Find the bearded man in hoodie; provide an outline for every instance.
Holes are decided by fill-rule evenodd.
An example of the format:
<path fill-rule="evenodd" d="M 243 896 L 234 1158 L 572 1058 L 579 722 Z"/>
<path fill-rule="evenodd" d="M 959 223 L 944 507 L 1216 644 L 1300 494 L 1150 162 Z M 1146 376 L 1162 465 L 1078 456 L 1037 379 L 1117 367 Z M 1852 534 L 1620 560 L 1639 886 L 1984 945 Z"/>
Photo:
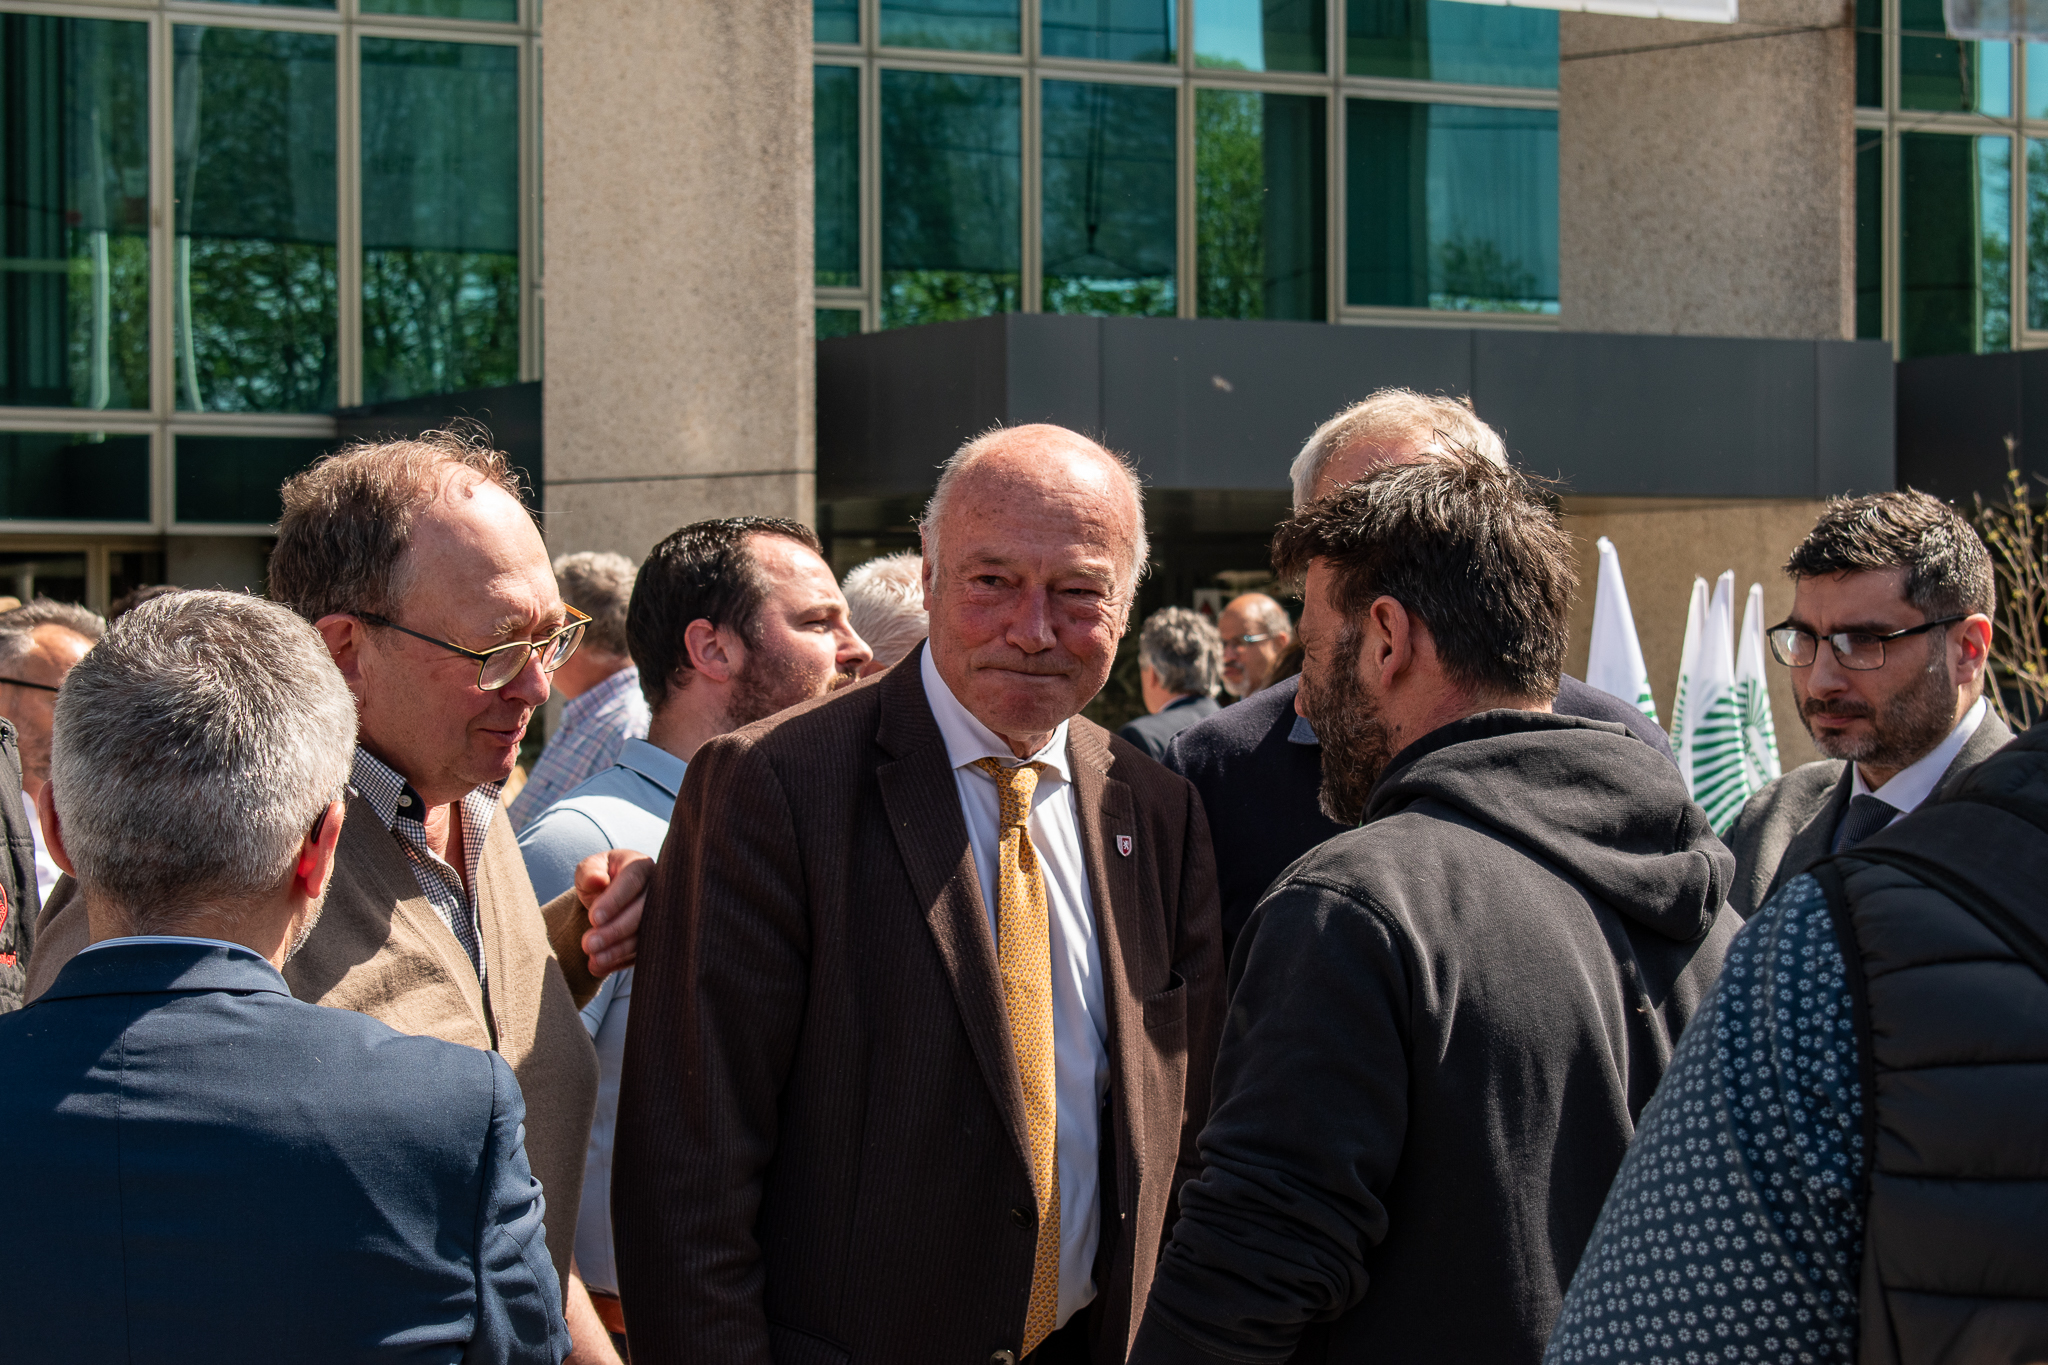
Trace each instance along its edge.
<path fill-rule="evenodd" d="M 1640 1115 L 1739 925 L 1725 905 L 1735 866 L 1667 759 L 1618 725 L 1552 714 L 1576 580 L 1572 542 L 1536 487 L 1476 454 L 1453 453 L 1382 469 L 1301 510 L 1275 539 L 1275 567 L 1285 578 L 1305 574 L 1304 669 L 1296 706 L 1322 739 L 1322 808 L 1347 829 L 1293 863 L 1255 909 L 1230 962 L 1230 1005 L 1196 1179 L 1181 1189 L 1179 1218 L 1154 1280 L 1131 1365 L 1167 1362 L 1537 1362 Z"/>

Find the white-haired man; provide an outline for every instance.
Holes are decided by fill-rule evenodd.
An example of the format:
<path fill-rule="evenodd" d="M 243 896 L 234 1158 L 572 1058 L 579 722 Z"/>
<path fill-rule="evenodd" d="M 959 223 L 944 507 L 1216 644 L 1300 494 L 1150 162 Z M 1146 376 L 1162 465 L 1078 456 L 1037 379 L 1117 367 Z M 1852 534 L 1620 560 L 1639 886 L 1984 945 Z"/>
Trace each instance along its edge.
<path fill-rule="evenodd" d="M 888 674 L 703 744 L 689 766 L 656 880 L 626 1055 L 614 1171 L 616 1251 L 635 1353 L 653 1360 L 1123 1361 L 1205 1099 L 1221 1003 L 1213 870 L 1199 808 L 1189 786 L 1078 714 L 1105 682 L 1146 555 L 1141 503 L 1132 471 L 1102 447 L 1060 427 L 1003 429 L 968 444 L 946 464 L 922 529 L 930 639 Z"/>
<path fill-rule="evenodd" d="M 1216 628 L 1197 612 L 1181 607 L 1166 607 L 1148 617 L 1139 635 L 1140 694 L 1149 714 L 1132 720 L 1119 729 L 1119 735 L 1156 759 L 1162 756 L 1174 735 L 1218 711 L 1213 695 L 1220 681 L 1222 645 Z"/>
<path fill-rule="evenodd" d="M 928 634 L 928 620 L 924 605 L 921 555 L 914 551 L 904 551 L 865 562 L 847 573 L 842 585 L 853 628 L 871 650 L 874 657 L 862 668 L 862 676 L 886 670 L 899 662 Z"/>
<path fill-rule="evenodd" d="M 1178 735 L 1164 762 L 1197 786 L 1211 825 L 1221 889 L 1226 953 L 1272 880 L 1297 858 L 1342 830 L 1319 810 L 1316 794 L 1324 771 L 1315 729 L 1295 711 L 1298 678 L 1288 678 Z M 1298 510 L 1383 466 L 1416 462 L 1434 451 L 1468 450 L 1504 467 L 1508 461 L 1501 437 L 1475 415 L 1469 400 L 1424 395 L 1405 389 L 1382 389 L 1323 423 L 1304 446 L 1289 470 Z M 1565 675 L 1553 703 L 1557 713 L 1620 724 L 1669 757 L 1669 743 L 1663 731 L 1634 708 Z"/>
<path fill-rule="evenodd" d="M 544 1200 L 524 1154 L 522 1094 L 502 1056 L 430 1038 L 406 1036 L 362 1014 L 295 1001 L 282 971 L 318 924 L 345 823 L 343 795 L 356 739 L 356 704 L 315 629 L 282 607 L 236 593 L 186 592 L 158 599 L 124 616 L 73 671 L 58 702 L 52 773 L 40 813 L 51 851 L 72 876 L 92 938 L 33 1005 L 0 1021 L 0 1162 L 15 1176 L 9 1202 L 18 1232 L 0 1240 L 0 1277 L 23 1310 L 9 1316 L 5 1356 L 17 1365 L 148 1358 L 173 1363 L 259 1358 L 302 1363 L 411 1356 L 553 1365 L 569 1345 L 543 1231 Z"/>

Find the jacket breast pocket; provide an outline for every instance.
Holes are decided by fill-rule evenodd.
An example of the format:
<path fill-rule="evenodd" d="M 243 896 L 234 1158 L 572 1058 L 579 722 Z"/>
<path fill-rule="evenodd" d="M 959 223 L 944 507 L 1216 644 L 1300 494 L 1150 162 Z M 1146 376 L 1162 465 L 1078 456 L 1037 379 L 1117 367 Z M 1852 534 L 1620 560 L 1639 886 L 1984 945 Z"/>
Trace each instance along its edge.
<path fill-rule="evenodd" d="M 847 1365 L 851 1358 L 848 1351 L 818 1336 L 770 1321 L 767 1325 L 771 1354 L 776 1365 Z"/>
<path fill-rule="evenodd" d="M 1167 988 L 1143 1000 L 1143 1023 L 1148 1032 L 1181 1024 L 1185 1020 L 1187 996 L 1185 979 L 1179 974 L 1171 972 Z"/>

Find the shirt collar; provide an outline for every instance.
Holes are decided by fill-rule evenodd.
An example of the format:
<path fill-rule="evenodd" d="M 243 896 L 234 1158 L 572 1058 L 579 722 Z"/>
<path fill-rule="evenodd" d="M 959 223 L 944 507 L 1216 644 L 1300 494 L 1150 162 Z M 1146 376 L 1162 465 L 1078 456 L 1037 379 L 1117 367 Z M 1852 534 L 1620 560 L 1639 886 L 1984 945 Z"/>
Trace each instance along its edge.
<path fill-rule="evenodd" d="M 630 770 L 673 797 L 677 796 L 687 769 L 687 762 L 645 740 L 627 739 L 615 764 Z"/>
<path fill-rule="evenodd" d="M 107 948 L 141 945 L 186 945 L 229 949 L 268 963 L 262 955 L 246 945 L 208 937 L 169 935 L 132 935 L 112 938 L 91 943 L 78 950 L 78 955 Z"/>
<path fill-rule="evenodd" d="M 385 828 L 391 830 L 401 815 L 410 820 L 423 823 L 427 809 L 423 800 L 403 776 L 359 744 L 355 751 L 349 785 L 369 803 Z M 486 783 L 474 789 L 461 800 L 466 814 L 478 800 L 494 804 L 500 799 L 502 783 Z"/>
<path fill-rule="evenodd" d="M 562 715 L 562 729 L 579 722 L 587 715 L 605 709 L 619 700 L 624 693 L 639 691 L 639 678 L 637 667 L 629 664 L 565 703 Z"/>
<path fill-rule="evenodd" d="M 1914 810 L 1927 799 L 1988 712 L 1988 700 L 1981 695 L 1941 743 L 1912 764 L 1902 769 L 1875 791 L 1867 786 L 1859 765 L 1852 762 L 1852 797 L 1867 794 L 1876 796 L 1903 813 Z"/>
<path fill-rule="evenodd" d="M 957 769 L 971 765 L 982 758 L 993 757 L 1005 766 L 1016 766 L 1025 761 L 1047 765 L 1064 782 L 1072 782 L 1067 740 L 1070 721 L 1062 721 L 1040 751 L 1025 760 L 1018 760 L 1007 745 L 959 702 L 938 672 L 928 643 L 921 653 L 920 669 L 926 697 L 946 745 L 950 766 Z"/>
<path fill-rule="evenodd" d="M 1307 718 L 1296 713 L 1288 737 L 1288 742 L 1292 744 L 1311 746 L 1319 746 L 1320 740 Z"/>

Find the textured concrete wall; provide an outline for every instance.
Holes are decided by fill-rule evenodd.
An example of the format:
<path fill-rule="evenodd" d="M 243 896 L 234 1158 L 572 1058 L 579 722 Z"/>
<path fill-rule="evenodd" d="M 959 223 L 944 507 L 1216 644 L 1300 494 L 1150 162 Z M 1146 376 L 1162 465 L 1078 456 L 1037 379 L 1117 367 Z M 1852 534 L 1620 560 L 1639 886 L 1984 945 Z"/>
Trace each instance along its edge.
<path fill-rule="evenodd" d="M 1850 338 L 1854 324 L 1853 44 L 1847 0 L 1741 0 L 1741 23 L 1728 26 L 1571 13 L 1560 15 L 1560 280 L 1562 325 L 1571 330 L 1797 338 Z"/>
<path fill-rule="evenodd" d="M 1580 591 L 1572 617 L 1572 645 L 1565 671 L 1584 677 L 1598 571 L 1597 539 L 1604 534 L 1615 543 L 1660 720 L 1669 726 L 1693 577 L 1706 578 L 1710 588 L 1723 570 L 1735 571 L 1735 623 L 1738 629 L 1750 584 L 1763 584 L 1767 627 L 1783 619 L 1791 608 L 1792 586 L 1781 567 L 1821 513 L 1822 502 L 1802 500 L 1725 500 L 1568 498 L 1563 503 L 1567 525 L 1580 549 Z M 1786 669 L 1769 660 L 1765 669 L 1781 758 L 1786 769 L 1818 757 L 1798 720 Z"/>
<path fill-rule="evenodd" d="M 544 44 L 544 355 L 547 524 L 551 549 L 613 549 L 638 558 L 669 530 L 698 518 L 746 512 L 809 519 L 814 515 L 814 409 L 810 5 L 798 0 L 576 0 L 548 7 Z"/>

